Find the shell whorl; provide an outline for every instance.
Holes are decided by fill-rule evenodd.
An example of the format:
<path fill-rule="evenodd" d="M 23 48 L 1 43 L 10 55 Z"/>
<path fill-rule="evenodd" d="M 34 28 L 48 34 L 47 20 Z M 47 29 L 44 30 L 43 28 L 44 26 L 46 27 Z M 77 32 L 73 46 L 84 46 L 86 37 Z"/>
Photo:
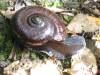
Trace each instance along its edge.
<path fill-rule="evenodd" d="M 21 9 L 17 12 L 15 14 L 12 18 L 11 21 L 12 25 L 11 23 L 12 26 L 11 26 L 16 35 L 28 44 L 35 46 L 36 46 L 40 45 L 39 46 L 44 44 L 50 40 L 52 40 L 61 41 L 65 39 L 66 35 L 65 26 L 64 24 L 59 18 L 56 14 L 45 8 L 37 6 L 27 6 L 29 7 L 25 7 Z"/>

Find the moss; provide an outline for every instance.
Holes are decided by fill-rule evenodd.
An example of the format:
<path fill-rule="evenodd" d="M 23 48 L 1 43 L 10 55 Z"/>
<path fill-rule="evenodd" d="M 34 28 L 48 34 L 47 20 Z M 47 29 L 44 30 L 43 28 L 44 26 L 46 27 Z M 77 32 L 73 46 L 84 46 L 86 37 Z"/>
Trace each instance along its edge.
<path fill-rule="evenodd" d="M 8 5 L 9 6 L 8 2 L 7 2 L 4 0 L 0 0 L 0 9 L 4 9 L 3 10 L 7 9 Z"/>
<path fill-rule="evenodd" d="M 11 32 L 9 32 L 10 30 L 8 24 L 3 16 L 0 15 L 0 60 L 6 60 L 8 57 L 13 46 L 13 44 L 9 34 L 7 34 Z"/>
<path fill-rule="evenodd" d="M 71 62 L 71 57 L 69 58 L 67 58 L 63 60 L 61 60 L 62 65 L 64 69 L 69 68 L 71 68 L 71 64 L 70 60 Z"/>

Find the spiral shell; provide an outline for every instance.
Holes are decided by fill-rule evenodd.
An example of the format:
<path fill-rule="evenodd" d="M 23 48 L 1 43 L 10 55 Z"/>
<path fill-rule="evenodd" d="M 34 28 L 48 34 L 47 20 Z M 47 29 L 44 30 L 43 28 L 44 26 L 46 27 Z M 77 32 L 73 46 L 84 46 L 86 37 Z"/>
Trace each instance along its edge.
<path fill-rule="evenodd" d="M 29 7 L 25 7 L 21 9 L 17 12 L 16 12 L 14 16 L 12 17 L 11 22 L 12 23 L 11 26 L 14 32 L 17 36 L 19 38 L 25 42 L 26 43 L 33 46 L 38 46 L 42 45 L 51 40 L 61 41 L 65 39 L 66 35 L 65 26 L 64 24 L 59 18 L 56 14 L 45 8 L 38 6 L 27 6 Z"/>

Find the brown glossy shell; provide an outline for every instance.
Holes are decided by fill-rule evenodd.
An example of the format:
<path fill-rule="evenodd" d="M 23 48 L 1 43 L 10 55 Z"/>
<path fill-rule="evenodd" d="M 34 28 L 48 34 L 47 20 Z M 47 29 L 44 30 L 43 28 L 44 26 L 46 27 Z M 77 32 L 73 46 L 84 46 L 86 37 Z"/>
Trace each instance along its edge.
<path fill-rule="evenodd" d="M 38 46 L 42 45 L 50 40 L 52 40 L 61 41 L 65 39 L 66 35 L 65 26 L 64 24 L 59 18 L 56 14 L 45 8 L 38 6 L 27 6 L 29 7 L 25 7 L 20 10 L 17 12 L 15 14 L 12 18 L 11 21 L 12 25 L 11 23 L 12 26 L 11 26 L 14 32 L 17 36 L 19 38 L 25 42 L 30 45 L 37 46 Z"/>

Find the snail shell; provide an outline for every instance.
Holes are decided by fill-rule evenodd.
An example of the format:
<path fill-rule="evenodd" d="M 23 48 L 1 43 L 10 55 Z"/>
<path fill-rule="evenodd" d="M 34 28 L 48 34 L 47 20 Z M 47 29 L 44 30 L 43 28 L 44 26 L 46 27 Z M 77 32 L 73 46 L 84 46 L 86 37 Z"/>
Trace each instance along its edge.
<path fill-rule="evenodd" d="M 61 41 L 65 39 L 66 35 L 65 26 L 64 24 L 59 18 L 56 14 L 45 8 L 38 6 L 27 6 L 29 7 L 25 7 L 21 9 L 17 12 L 15 14 L 12 18 L 11 21 L 12 25 L 11 23 L 12 26 L 11 26 L 13 30 L 17 36 L 19 38 L 25 42 L 26 43 L 33 46 L 40 46 L 51 40 Z"/>

